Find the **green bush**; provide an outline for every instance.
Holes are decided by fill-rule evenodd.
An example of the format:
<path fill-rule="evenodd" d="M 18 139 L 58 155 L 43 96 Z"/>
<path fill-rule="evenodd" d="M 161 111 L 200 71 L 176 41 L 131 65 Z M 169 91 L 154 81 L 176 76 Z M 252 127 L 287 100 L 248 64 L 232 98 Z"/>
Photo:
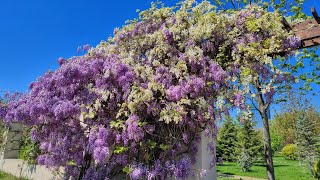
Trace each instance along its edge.
<path fill-rule="evenodd" d="M 246 172 L 250 171 L 251 168 L 253 164 L 253 160 L 251 156 L 247 153 L 246 152 L 242 152 L 239 158 L 239 164 L 242 171 Z"/>
<path fill-rule="evenodd" d="M 320 158 L 314 165 L 314 177 L 320 180 Z"/>
<path fill-rule="evenodd" d="M 287 159 L 296 160 L 297 158 L 297 149 L 295 144 L 289 144 L 285 145 L 282 149 L 280 153 L 282 155 Z"/>
<path fill-rule="evenodd" d="M 39 145 L 39 144 L 32 141 L 31 142 L 30 135 L 31 128 L 25 128 L 22 135 L 22 138 L 19 151 L 19 159 L 23 159 L 23 160 L 27 161 L 28 164 L 37 164 L 37 162 L 36 160 L 40 152 Z"/>

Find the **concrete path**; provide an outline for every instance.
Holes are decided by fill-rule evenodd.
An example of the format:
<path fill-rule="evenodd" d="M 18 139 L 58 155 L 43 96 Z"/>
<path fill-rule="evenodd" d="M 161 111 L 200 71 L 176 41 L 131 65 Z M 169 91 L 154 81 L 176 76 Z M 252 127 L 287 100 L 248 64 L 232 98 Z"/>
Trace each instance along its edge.
<path fill-rule="evenodd" d="M 230 179 L 245 180 L 267 180 L 265 179 L 257 178 L 244 176 L 232 175 L 223 174 L 219 174 L 218 177 L 219 180 L 219 177 L 230 178 Z"/>

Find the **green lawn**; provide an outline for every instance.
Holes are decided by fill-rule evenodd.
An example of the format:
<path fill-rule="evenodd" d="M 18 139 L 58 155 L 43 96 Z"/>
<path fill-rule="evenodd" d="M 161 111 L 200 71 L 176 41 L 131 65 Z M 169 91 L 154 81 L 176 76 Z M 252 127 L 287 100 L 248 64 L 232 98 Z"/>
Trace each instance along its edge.
<path fill-rule="evenodd" d="M 4 172 L 0 171 L 0 179 L 3 180 L 28 180 L 25 178 L 19 178 Z"/>
<path fill-rule="evenodd" d="M 281 156 L 278 155 L 273 158 L 275 170 L 275 175 L 277 180 L 315 180 L 312 176 L 309 170 L 305 164 L 304 164 L 300 166 L 298 161 L 290 160 L 288 160 Z M 256 162 L 252 168 L 253 169 L 249 172 L 242 172 L 240 168 L 237 163 L 235 163 L 225 162 L 223 166 L 218 165 L 217 170 L 218 168 L 218 174 L 223 174 L 234 175 L 252 177 L 266 179 L 266 171 L 265 166 L 263 161 L 260 162 Z M 221 179 L 229 179 L 227 178 L 218 178 Z"/>

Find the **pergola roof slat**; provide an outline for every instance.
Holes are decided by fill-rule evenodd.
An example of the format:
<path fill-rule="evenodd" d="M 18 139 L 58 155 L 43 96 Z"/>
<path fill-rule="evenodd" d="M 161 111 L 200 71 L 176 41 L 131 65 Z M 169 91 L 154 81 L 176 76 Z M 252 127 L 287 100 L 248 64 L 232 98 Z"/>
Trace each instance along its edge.
<path fill-rule="evenodd" d="M 292 25 L 292 29 L 295 31 L 299 31 L 307 29 L 314 27 L 318 27 L 320 26 L 316 20 L 314 19 L 309 19 L 307 20 L 306 20 L 302 22 L 300 22 L 296 24 Z"/>
<path fill-rule="evenodd" d="M 303 41 L 302 40 L 302 44 L 303 48 L 306 48 L 315 46 L 320 45 L 320 37 L 312 39 L 311 39 Z"/>
<path fill-rule="evenodd" d="M 314 18 L 313 19 L 309 19 L 299 23 L 292 25 L 291 29 L 292 29 L 296 36 L 297 36 L 301 39 L 302 43 L 301 47 L 299 48 L 306 48 L 315 46 L 320 45 L 320 18 L 315 8 L 313 6 L 311 9 L 311 12 Z M 287 28 L 285 22 L 283 22 L 285 27 L 286 28 Z"/>
<path fill-rule="evenodd" d="M 306 29 L 302 31 L 296 31 L 295 34 L 299 37 L 300 37 L 301 40 L 305 40 L 319 37 L 320 35 L 320 27 L 318 26 L 319 27 L 309 28 L 311 29 Z"/>

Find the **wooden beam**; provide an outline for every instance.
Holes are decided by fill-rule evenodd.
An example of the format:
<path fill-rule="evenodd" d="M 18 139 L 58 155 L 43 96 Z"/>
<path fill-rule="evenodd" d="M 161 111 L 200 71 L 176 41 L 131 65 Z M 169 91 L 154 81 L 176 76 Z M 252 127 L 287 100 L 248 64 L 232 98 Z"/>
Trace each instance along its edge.
<path fill-rule="evenodd" d="M 307 48 L 311 47 L 318 46 L 320 45 L 320 37 L 316 37 L 318 38 L 315 38 L 307 40 L 302 41 L 302 47 L 300 48 Z"/>
<path fill-rule="evenodd" d="M 290 30 L 291 30 L 291 26 L 290 25 L 287 21 L 285 17 L 282 17 L 282 24 L 284 25 L 285 29 Z"/>
<path fill-rule="evenodd" d="M 315 24 L 315 19 L 311 19 L 313 20 L 307 20 L 303 22 L 293 25 L 293 31 L 297 37 L 298 36 L 301 40 L 302 44 L 301 48 L 306 48 L 320 45 L 320 28 L 319 24 Z"/>
<path fill-rule="evenodd" d="M 320 26 L 315 19 L 309 19 L 307 20 L 306 20 L 302 22 L 297 23 L 293 25 L 292 26 L 292 30 L 295 31 L 302 31 L 306 29 L 309 29 L 314 27 L 318 27 Z"/>
<path fill-rule="evenodd" d="M 302 41 L 305 40 L 311 39 L 315 38 L 320 37 L 320 27 L 318 26 L 319 27 L 314 27 L 307 29 L 305 29 L 301 31 L 294 31 L 295 35 L 299 37 Z"/>
<path fill-rule="evenodd" d="M 312 6 L 311 11 L 311 12 L 314 18 L 317 22 L 319 25 L 320 23 L 320 17 L 319 17 L 317 12 L 314 6 L 313 8 Z"/>
<path fill-rule="evenodd" d="M 311 9 L 311 12 L 314 18 L 313 19 L 309 19 L 302 22 L 297 23 L 293 25 L 292 24 L 292 29 L 296 36 L 298 36 L 301 40 L 302 43 L 301 48 L 306 48 L 320 45 L 320 18 L 315 8 L 313 6 Z"/>

